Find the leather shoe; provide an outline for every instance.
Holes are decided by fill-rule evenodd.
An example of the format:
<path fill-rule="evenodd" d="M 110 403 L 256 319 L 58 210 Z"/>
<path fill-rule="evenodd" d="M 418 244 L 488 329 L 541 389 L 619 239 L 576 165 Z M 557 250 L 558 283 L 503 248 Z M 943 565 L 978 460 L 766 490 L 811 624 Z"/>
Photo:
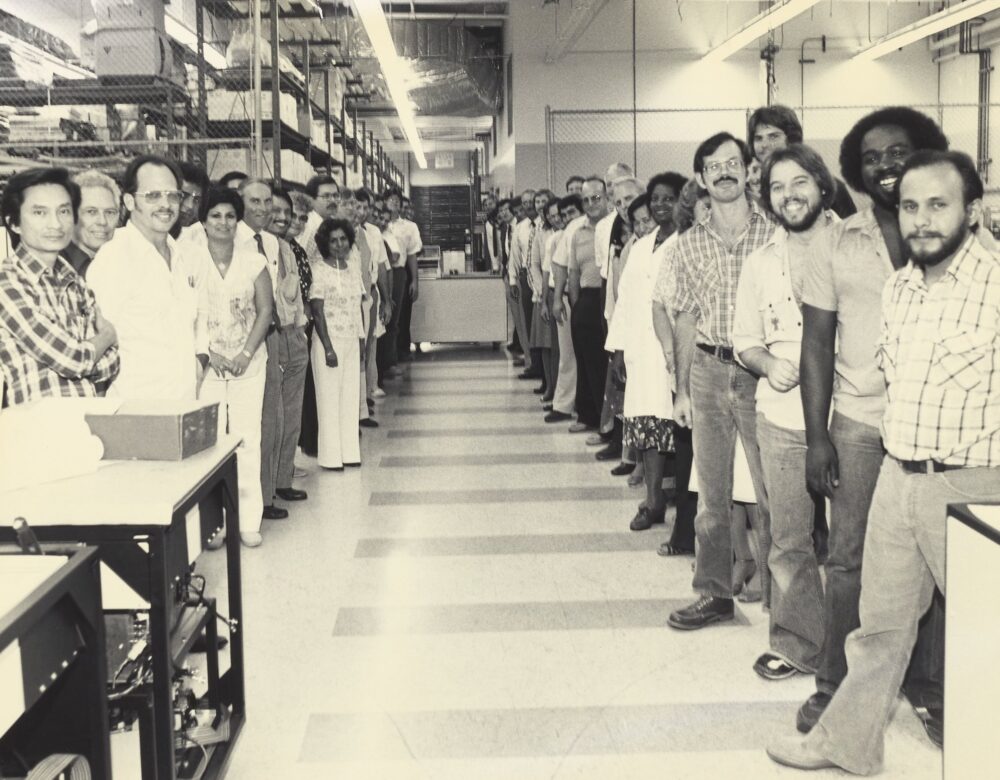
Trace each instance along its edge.
<path fill-rule="evenodd" d="M 732 620 L 734 616 L 734 605 L 732 599 L 708 596 L 704 596 L 689 606 L 671 613 L 668 618 L 668 625 L 673 628 L 683 630 L 694 630 L 703 628 L 713 623 Z"/>
<path fill-rule="evenodd" d="M 554 410 L 545 415 L 544 420 L 547 423 L 555 423 L 567 421 L 572 419 L 572 415 Z"/>
<path fill-rule="evenodd" d="M 512 360 L 512 365 L 515 367 L 522 367 L 525 365 L 525 361 L 523 357 L 515 356 Z"/>
<path fill-rule="evenodd" d="M 286 501 L 300 501 L 305 500 L 309 497 L 306 491 L 300 490 L 293 488 L 278 488 L 275 492 L 278 497 Z"/>
<path fill-rule="evenodd" d="M 807 674 L 811 673 L 795 665 L 787 658 L 771 650 L 760 655 L 752 667 L 756 674 L 766 680 L 773 681 L 788 679 L 800 673 Z"/>
<path fill-rule="evenodd" d="M 379 426 L 377 421 L 369 417 L 365 419 L 359 421 L 359 426 L 367 428 L 378 428 Z"/>
<path fill-rule="evenodd" d="M 581 422 L 577 422 L 569 426 L 568 431 L 569 433 L 573 434 L 584 433 L 593 429 L 585 423 Z"/>
<path fill-rule="evenodd" d="M 599 461 L 605 461 L 619 459 L 622 454 L 622 448 L 612 444 L 602 449 L 595 453 L 595 458 Z"/>
<path fill-rule="evenodd" d="M 552 404 L 548 402 L 547 402 L 542 405 L 542 407 L 543 411 L 547 412 L 551 412 L 552 410 Z"/>
<path fill-rule="evenodd" d="M 928 706 L 922 705 L 913 705 L 914 712 L 921 721 L 924 728 L 925 732 L 932 743 L 940 749 L 943 745 L 944 712 L 942 707 Z"/>
<path fill-rule="evenodd" d="M 657 516 L 645 506 L 641 506 L 630 524 L 630 531 L 641 531 L 648 530 L 653 524 L 665 523 L 665 512 L 661 513 Z"/>
<path fill-rule="evenodd" d="M 286 509 L 270 505 L 272 506 L 265 506 L 262 513 L 262 518 L 268 520 L 279 520 L 288 518 L 288 512 Z"/>
<path fill-rule="evenodd" d="M 521 380 L 534 380 L 541 379 L 540 373 L 535 372 L 531 370 L 527 370 L 517 375 L 517 378 Z"/>
<path fill-rule="evenodd" d="M 544 384 L 536 388 L 533 388 L 532 392 L 536 395 L 544 395 L 547 390 Z"/>
<path fill-rule="evenodd" d="M 817 691 L 811 695 L 799 709 L 796 715 L 796 727 L 799 732 L 805 734 L 809 733 L 820 718 L 832 699 L 831 695 L 824 692 Z"/>
<path fill-rule="evenodd" d="M 636 464 L 632 463 L 626 463 L 622 462 L 611 470 L 611 476 L 623 476 L 631 474 L 636 469 Z"/>
<path fill-rule="evenodd" d="M 802 770 L 816 770 L 840 767 L 807 744 L 807 740 L 801 737 L 792 737 L 779 740 L 767 746 L 766 751 L 768 756 L 774 761 L 782 765 Z"/>

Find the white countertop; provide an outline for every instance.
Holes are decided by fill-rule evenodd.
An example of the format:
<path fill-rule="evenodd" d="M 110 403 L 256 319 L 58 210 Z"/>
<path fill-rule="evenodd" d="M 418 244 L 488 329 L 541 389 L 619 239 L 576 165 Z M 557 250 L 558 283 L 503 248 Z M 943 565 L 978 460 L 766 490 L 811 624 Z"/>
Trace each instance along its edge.
<path fill-rule="evenodd" d="M 103 461 L 96 473 L 54 481 L 0 494 L 0 523 L 9 526 L 16 517 L 24 517 L 31 526 L 67 525 L 170 525 L 175 509 L 188 498 L 216 467 L 232 454 L 241 440 L 234 436 L 221 436 L 215 446 L 181 461 Z"/>

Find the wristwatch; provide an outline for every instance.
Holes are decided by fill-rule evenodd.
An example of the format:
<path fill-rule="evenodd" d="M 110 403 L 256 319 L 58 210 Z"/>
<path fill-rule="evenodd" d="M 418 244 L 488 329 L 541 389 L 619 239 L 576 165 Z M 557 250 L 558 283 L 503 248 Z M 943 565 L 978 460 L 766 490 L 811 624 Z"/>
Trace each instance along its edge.
<path fill-rule="evenodd" d="M 243 355 L 248 359 L 252 359 L 253 355 L 247 350 L 245 348 L 242 352 L 242 356 Z"/>

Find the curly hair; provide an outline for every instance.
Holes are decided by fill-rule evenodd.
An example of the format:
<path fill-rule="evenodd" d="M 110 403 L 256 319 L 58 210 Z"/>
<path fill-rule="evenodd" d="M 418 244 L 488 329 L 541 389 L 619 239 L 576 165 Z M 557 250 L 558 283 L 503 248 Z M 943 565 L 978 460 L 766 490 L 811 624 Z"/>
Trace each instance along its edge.
<path fill-rule="evenodd" d="M 318 228 L 315 235 L 315 239 L 318 250 L 324 259 L 330 258 L 329 241 L 332 232 L 339 229 L 343 231 L 351 247 L 354 247 L 356 235 L 353 225 L 349 221 L 337 218 L 326 218 Z"/>
<path fill-rule="evenodd" d="M 842 175 L 847 184 L 858 191 L 865 192 L 861 171 L 862 165 L 861 144 L 865 135 L 875 127 L 889 125 L 899 127 L 906 133 L 915 150 L 948 150 L 948 141 L 938 125 L 928 116 L 911 108 L 903 106 L 894 106 L 881 109 L 862 117 L 851 129 L 842 141 L 839 160 Z"/>
<path fill-rule="evenodd" d="M 657 174 L 651 178 L 647 184 L 645 191 L 647 196 L 651 197 L 656 187 L 662 185 L 667 187 L 673 191 L 675 197 L 679 198 L 687 180 L 682 174 L 668 171 Z"/>
<path fill-rule="evenodd" d="M 831 209 L 836 196 L 836 186 L 832 175 L 819 154 L 809 146 L 802 144 L 793 144 L 785 148 L 777 150 L 772 154 L 762 171 L 761 186 L 761 203 L 768 212 L 775 213 L 770 197 L 771 171 L 781 161 L 793 161 L 815 180 L 820 191 L 823 209 Z"/>

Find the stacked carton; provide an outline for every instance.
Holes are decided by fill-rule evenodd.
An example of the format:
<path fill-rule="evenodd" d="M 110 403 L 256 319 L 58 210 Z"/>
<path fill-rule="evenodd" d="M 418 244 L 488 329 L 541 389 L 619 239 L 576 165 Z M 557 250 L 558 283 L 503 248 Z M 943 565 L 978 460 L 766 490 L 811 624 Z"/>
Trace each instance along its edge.
<path fill-rule="evenodd" d="M 155 76 L 170 79 L 174 76 L 174 66 L 172 47 L 166 34 L 163 0 L 92 0 L 96 18 L 97 31 L 94 40 L 95 71 L 98 76 L 113 76 L 134 75 Z"/>

